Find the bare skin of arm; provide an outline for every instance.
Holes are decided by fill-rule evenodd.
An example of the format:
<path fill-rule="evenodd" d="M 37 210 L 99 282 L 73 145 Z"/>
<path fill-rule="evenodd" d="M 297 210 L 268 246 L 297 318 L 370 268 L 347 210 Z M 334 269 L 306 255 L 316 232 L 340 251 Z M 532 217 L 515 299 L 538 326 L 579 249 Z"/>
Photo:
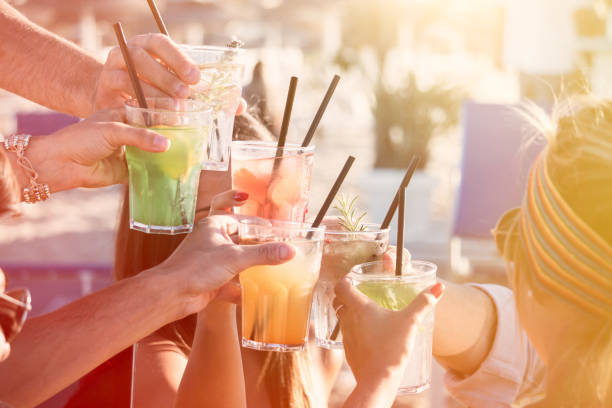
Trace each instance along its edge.
<path fill-rule="evenodd" d="M 0 62 L 0 87 L 55 110 L 81 117 L 87 116 L 92 110 L 96 80 L 102 71 L 103 63 L 70 42 L 34 24 L 10 6 L 4 1 L 0 0 Z"/>
<path fill-rule="evenodd" d="M 34 24 L 4 1 L 0 1 L 0 87 L 52 109 L 80 117 L 86 117 L 98 110 L 122 107 L 125 100 L 134 94 L 123 59 L 118 47 L 113 48 L 104 62 L 72 43 Z M 197 83 L 201 76 L 196 65 L 165 35 L 152 33 L 135 36 L 128 41 L 128 46 L 146 96 L 169 96 L 185 99 L 189 94 L 188 85 Z"/>
<path fill-rule="evenodd" d="M 198 315 L 197 328 L 191 353 L 177 396 L 174 406 L 184 408 L 190 407 L 211 406 L 222 408 L 231 408 L 246 407 L 246 396 L 240 348 L 236 326 L 236 306 L 226 302 L 218 301 L 212 303 L 206 310 Z"/>
<path fill-rule="evenodd" d="M 444 281 L 445 289 L 444 295 L 436 306 L 433 347 L 433 355 L 441 365 L 457 374 L 466 376 L 475 372 L 487 356 L 495 338 L 497 322 L 497 315 L 494 303 L 486 293 L 472 286 L 461 284 L 456 284 Z"/>
<path fill-rule="evenodd" d="M 37 405 L 50 397 L 96 366 L 159 327 L 183 315 L 188 308 L 183 296 L 174 289 L 176 285 L 171 283 L 167 275 L 156 271 L 119 282 L 112 286 L 68 305 L 54 312 L 28 320 L 23 330 L 11 345 L 11 353 L 0 369 L 0 399 L 14 406 L 27 407 Z"/>
<path fill-rule="evenodd" d="M 231 280 L 237 273 L 253 265 L 284 263 L 296 254 L 292 247 L 278 243 L 242 247 L 234 244 L 230 236 L 235 232 L 236 221 L 228 217 L 218 216 L 201 221 L 168 259 L 160 265 L 131 278 L 118 282 L 110 287 L 81 299 L 54 312 L 30 320 L 11 345 L 11 355 L 0 367 L 0 399 L 16 407 L 34 406 L 50 397 L 107 359 L 166 324 L 200 311 L 217 296 L 221 287 Z"/>

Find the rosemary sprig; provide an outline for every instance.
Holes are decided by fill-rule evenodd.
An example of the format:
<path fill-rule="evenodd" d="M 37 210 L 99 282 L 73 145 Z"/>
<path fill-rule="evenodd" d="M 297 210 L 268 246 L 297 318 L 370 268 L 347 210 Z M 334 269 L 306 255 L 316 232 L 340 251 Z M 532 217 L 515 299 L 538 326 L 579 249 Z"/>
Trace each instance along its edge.
<path fill-rule="evenodd" d="M 366 227 L 362 222 L 367 214 L 366 210 L 362 213 L 358 214 L 355 204 L 359 196 L 355 195 L 352 199 L 342 193 L 336 200 L 336 202 L 333 207 L 341 213 L 338 219 L 339 224 L 348 231 L 355 232 L 365 231 Z"/>

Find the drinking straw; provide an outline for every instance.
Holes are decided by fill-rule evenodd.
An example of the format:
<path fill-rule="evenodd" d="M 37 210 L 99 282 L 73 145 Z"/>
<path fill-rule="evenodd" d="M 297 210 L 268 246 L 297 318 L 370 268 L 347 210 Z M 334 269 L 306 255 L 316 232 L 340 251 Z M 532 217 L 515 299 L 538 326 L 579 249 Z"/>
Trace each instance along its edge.
<path fill-rule="evenodd" d="M 311 228 L 316 228 L 320 226 L 321 223 L 333 201 L 345 178 L 348 172 L 355 161 L 355 157 L 349 156 L 346 161 L 341 171 L 326 198 L 313 223 Z"/>
<path fill-rule="evenodd" d="M 403 262 L 404 235 L 404 223 L 405 201 L 405 197 L 406 185 L 404 185 L 400 188 L 399 195 L 399 203 L 398 224 L 396 248 L 396 261 L 395 276 L 402 276 Z"/>
<path fill-rule="evenodd" d="M 169 37 L 169 34 L 163 20 L 156 4 L 154 0 L 147 0 L 149 6 L 156 22 L 161 33 L 164 34 Z"/>
<path fill-rule="evenodd" d="M 136 95 L 139 106 L 143 109 L 148 109 L 147 102 L 136 72 L 135 67 L 128 50 L 125 36 L 120 22 L 118 22 L 113 25 L 119 46 L 128 70 L 129 76 Z M 151 126 L 151 122 L 147 112 L 145 112 L 144 115 L 145 122 L 147 127 Z"/>
<path fill-rule="evenodd" d="M 381 229 L 385 229 L 388 228 L 393 218 L 398 206 L 400 191 L 409 184 L 412 177 L 416 169 L 419 162 L 419 158 L 415 155 L 413 155 L 409 164 L 409 166 L 399 187 L 390 206 L 384 219 L 381 225 Z"/>
<path fill-rule="evenodd" d="M 276 153 L 277 158 L 282 156 L 282 151 L 285 145 L 291 116 L 294 99 L 298 81 L 298 77 L 292 76 L 290 82 L 283 118 L 280 134 L 278 140 L 278 145 Z M 275 168 L 277 163 L 279 161 L 275 161 Z"/>
<path fill-rule="evenodd" d="M 322 101 L 307 133 L 302 143 L 301 147 L 307 147 L 310 143 L 331 98 L 340 79 L 340 76 L 336 74 L 332 80 Z"/>

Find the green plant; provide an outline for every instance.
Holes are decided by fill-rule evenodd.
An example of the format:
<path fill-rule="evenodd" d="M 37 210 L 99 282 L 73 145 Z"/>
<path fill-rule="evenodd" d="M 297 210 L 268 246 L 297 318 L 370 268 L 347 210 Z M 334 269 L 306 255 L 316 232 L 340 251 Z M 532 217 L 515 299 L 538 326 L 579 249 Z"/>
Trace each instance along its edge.
<path fill-rule="evenodd" d="M 342 194 L 336 198 L 336 202 L 333 207 L 341 213 L 338 219 L 339 224 L 348 231 L 355 232 L 365 231 L 366 227 L 362 222 L 368 212 L 358 213 L 355 207 L 355 203 L 359 197 L 356 194 L 352 199 L 343 194 Z"/>
<path fill-rule="evenodd" d="M 410 72 L 403 86 L 397 89 L 389 90 L 380 82 L 376 88 L 375 95 L 375 103 L 372 109 L 376 125 L 376 156 L 375 167 L 384 168 L 406 168 L 412 155 L 417 155 L 420 159 L 419 167 L 423 168 L 427 162 L 429 157 L 428 145 L 432 137 L 457 125 L 459 121 L 459 112 L 463 93 L 456 88 L 446 86 L 442 84 L 435 84 L 425 90 L 419 87 L 414 73 Z"/>

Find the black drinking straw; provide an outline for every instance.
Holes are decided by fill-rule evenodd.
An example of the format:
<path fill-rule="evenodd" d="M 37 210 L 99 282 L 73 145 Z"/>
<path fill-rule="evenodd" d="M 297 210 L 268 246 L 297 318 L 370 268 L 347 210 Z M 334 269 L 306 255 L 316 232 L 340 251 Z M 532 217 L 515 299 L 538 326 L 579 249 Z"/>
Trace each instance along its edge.
<path fill-rule="evenodd" d="M 127 67 L 130 79 L 136 95 L 139 106 L 143 109 L 148 109 L 148 107 L 145 96 L 138 78 L 133 61 L 129 53 L 124 33 L 120 22 L 116 22 L 113 26 L 123 57 Z M 151 121 L 147 112 L 144 112 L 145 123 L 147 127 L 151 127 Z"/>
<path fill-rule="evenodd" d="M 330 191 L 327 196 L 314 221 L 311 228 L 315 228 L 319 227 L 341 186 L 355 160 L 355 157 L 349 156 L 346 161 L 342 169 Z"/>
<path fill-rule="evenodd" d="M 390 224 L 397 209 L 398 205 L 400 191 L 409 184 L 414 173 L 417 167 L 419 162 L 419 158 L 415 155 L 413 155 L 409 164 L 409 166 L 399 187 L 390 206 L 384 219 L 381 225 L 381 229 L 385 229 L 389 227 Z"/>
<path fill-rule="evenodd" d="M 325 95 L 317 111 L 309 129 L 302 143 L 301 147 L 307 147 L 310 143 L 325 111 L 340 79 L 340 75 L 335 75 L 331 82 Z"/>
<path fill-rule="evenodd" d="M 403 264 L 403 259 L 404 237 L 404 223 L 405 201 L 405 197 L 406 187 L 405 185 L 400 188 L 399 195 L 399 201 L 398 224 L 397 236 L 396 249 L 396 261 L 395 276 L 402 276 Z"/>
<path fill-rule="evenodd" d="M 285 145 L 290 121 L 295 94 L 297 88 L 298 78 L 293 75 L 290 80 L 290 83 L 287 96 L 281 129 L 278 140 L 276 155 L 275 154 L 276 158 L 282 157 L 282 152 Z M 276 161 L 275 166 L 276 168 Z"/>
<path fill-rule="evenodd" d="M 149 6 L 156 22 L 161 33 L 164 34 L 169 37 L 169 34 L 162 18 L 160 13 L 154 0 L 147 0 Z"/>

